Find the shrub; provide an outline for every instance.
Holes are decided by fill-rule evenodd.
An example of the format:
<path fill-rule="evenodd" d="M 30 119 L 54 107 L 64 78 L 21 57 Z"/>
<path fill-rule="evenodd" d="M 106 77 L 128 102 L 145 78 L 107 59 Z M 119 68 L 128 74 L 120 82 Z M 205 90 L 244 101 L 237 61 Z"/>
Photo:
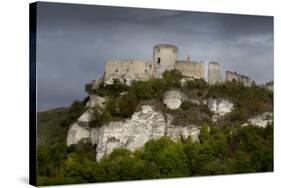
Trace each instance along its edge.
<path fill-rule="evenodd" d="M 203 90 L 207 88 L 208 86 L 207 82 L 203 79 L 194 79 L 192 80 L 187 80 L 184 85 L 184 88 L 189 89 L 196 89 Z M 203 94 L 201 92 L 197 94 L 200 96 Z"/>
<path fill-rule="evenodd" d="M 131 116 L 135 111 L 136 108 L 138 104 L 138 101 L 136 95 L 133 93 L 135 92 L 130 92 L 124 95 L 114 98 L 110 98 L 107 103 L 106 106 L 106 110 L 111 116 L 118 117 L 126 118 Z"/>
<path fill-rule="evenodd" d="M 110 113 L 106 110 L 105 110 L 102 108 L 97 106 L 95 107 L 94 107 L 90 109 L 92 117 L 90 118 L 92 119 L 90 123 L 89 122 L 89 126 L 94 127 L 99 127 L 108 122 L 111 121 L 112 118 Z"/>
<path fill-rule="evenodd" d="M 273 129 L 271 125 L 266 128 L 260 128 L 251 126 L 230 128 L 229 126 L 216 127 L 205 123 L 202 127 L 199 137 L 199 141 L 194 141 L 190 136 L 186 139 L 181 139 L 176 142 L 172 142 L 170 138 L 166 136 L 153 140 L 148 141 L 143 147 L 133 152 L 123 148 L 117 148 L 110 154 L 104 157 L 98 162 L 95 161 L 95 148 L 89 144 L 80 143 L 76 146 L 71 147 L 66 151 L 65 145 L 43 146 L 38 146 L 38 180 L 39 185 L 74 183 L 112 181 L 146 179 L 177 177 L 219 174 L 254 172 L 264 172 L 273 170 Z"/>
<path fill-rule="evenodd" d="M 109 84 L 105 85 L 104 83 L 99 86 L 100 87 L 92 91 L 92 93 L 96 94 L 100 96 L 106 96 L 115 97 L 120 95 L 120 93 L 125 92 L 128 90 L 128 86 L 120 82 L 120 80 L 116 79 L 114 79 L 113 82 L 113 84 L 107 85 Z"/>
<path fill-rule="evenodd" d="M 162 75 L 165 82 L 166 86 L 171 87 L 171 86 L 176 87 L 181 87 L 180 81 L 183 77 L 183 76 L 179 70 L 174 69 L 172 70 L 166 70 Z"/>
<path fill-rule="evenodd" d="M 91 83 L 87 83 L 85 86 L 85 92 L 89 95 L 91 95 L 93 92 L 92 88 L 92 84 Z"/>
<path fill-rule="evenodd" d="M 184 110 L 190 109 L 193 105 L 192 103 L 188 101 L 185 101 L 181 104 L 181 108 Z"/>
<path fill-rule="evenodd" d="M 87 98 L 81 102 L 82 101 L 74 101 L 70 107 L 65 118 L 61 123 L 60 125 L 63 127 L 68 127 L 71 123 L 75 122 L 80 115 L 85 111 L 85 107 L 87 100 L 86 100 Z"/>

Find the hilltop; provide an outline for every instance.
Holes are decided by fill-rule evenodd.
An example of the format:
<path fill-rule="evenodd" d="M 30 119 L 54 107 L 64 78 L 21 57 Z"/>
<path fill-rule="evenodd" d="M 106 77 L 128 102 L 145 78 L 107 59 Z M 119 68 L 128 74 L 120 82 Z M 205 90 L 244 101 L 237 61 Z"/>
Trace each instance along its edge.
<path fill-rule="evenodd" d="M 223 174 L 249 172 L 273 171 L 273 92 L 262 87 L 254 85 L 247 87 L 236 81 L 210 85 L 201 79 L 186 80 L 182 83 L 183 75 L 176 70 L 163 72 L 163 78 L 153 79 L 145 81 L 133 81 L 129 86 L 115 79 L 111 85 L 100 85 L 97 89 L 86 85 L 85 89 L 90 95 L 81 102 L 76 101 L 68 108 L 56 109 L 49 112 L 39 112 L 38 117 L 38 138 L 40 142 L 38 149 L 39 184 L 53 184 L 91 182 L 160 178 L 215 174 Z"/>

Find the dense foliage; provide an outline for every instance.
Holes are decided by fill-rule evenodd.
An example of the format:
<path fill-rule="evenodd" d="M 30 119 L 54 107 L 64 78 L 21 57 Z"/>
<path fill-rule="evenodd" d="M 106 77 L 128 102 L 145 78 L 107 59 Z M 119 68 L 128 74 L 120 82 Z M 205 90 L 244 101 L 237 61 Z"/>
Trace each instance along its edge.
<path fill-rule="evenodd" d="M 146 143 L 144 147 L 134 152 L 131 152 L 125 149 L 115 149 L 109 156 L 105 157 L 99 162 L 95 162 L 95 148 L 87 144 L 80 144 L 66 149 L 65 145 L 58 144 L 51 146 L 38 145 L 38 179 L 39 185 L 78 183 L 113 181 L 132 180 L 166 178 L 221 174 L 227 174 L 253 172 L 262 172 L 273 171 L 273 129 L 271 125 L 266 128 L 259 128 L 251 126 L 245 127 L 235 127 L 231 128 L 226 126 L 220 128 L 211 126 L 204 125 L 202 128 L 198 141 L 193 141 L 191 137 L 172 142 L 169 137 L 162 137 L 157 140 L 152 140 Z"/>
<path fill-rule="evenodd" d="M 235 108 L 228 120 L 233 123 L 240 123 L 246 119 L 258 114 L 262 113 L 266 111 L 273 111 L 273 92 L 266 89 L 262 87 L 254 85 L 251 87 L 245 87 L 240 83 L 233 81 L 231 82 L 227 82 L 223 84 L 215 85 L 208 87 L 208 93 L 206 97 L 219 98 L 228 98 L 235 104 Z"/>
<path fill-rule="evenodd" d="M 91 109 L 94 117 L 89 126 L 100 126 L 107 122 L 128 118 L 136 111 L 141 104 L 149 104 L 163 112 L 172 114 L 174 118 L 173 125 L 187 125 L 194 124 L 202 127 L 198 140 L 194 141 L 191 137 L 173 142 L 167 137 L 149 141 L 143 147 L 133 152 L 121 148 L 117 149 L 97 163 L 95 157 L 96 146 L 83 142 L 67 148 L 65 143 L 67 130 L 70 124 L 74 121 L 85 111 L 86 98 L 82 101 L 76 101 L 68 108 L 57 109 L 52 111 L 38 113 L 38 136 L 40 141 L 37 150 L 37 169 L 39 185 L 65 184 L 95 182 L 149 179 L 195 176 L 203 175 L 226 174 L 254 172 L 264 172 L 273 171 L 273 127 L 260 128 L 251 126 L 241 127 L 241 123 L 250 117 L 266 111 L 273 111 L 273 93 L 259 86 L 246 87 L 234 81 L 210 86 L 202 79 L 186 80 L 182 83 L 183 76 L 176 70 L 164 72 L 163 79 L 153 79 L 146 81 L 135 81 L 128 87 L 116 79 L 112 85 L 102 85 L 98 88 L 93 90 L 91 85 L 86 85 L 85 90 L 90 94 L 97 94 L 107 99 L 105 104 L 105 108 L 95 107 Z M 167 109 L 162 102 L 163 93 L 169 89 L 176 89 L 181 91 L 189 98 L 200 101 L 210 98 L 223 98 L 230 99 L 235 105 L 235 110 L 215 125 L 211 121 L 212 114 L 204 103 L 195 104 L 188 100 L 182 103 L 181 108 L 174 110 Z"/>
<path fill-rule="evenodd" d="M 130 117 L 140 103 L 144 101 L 155 99 L 161 101 L 162 94 L 168 89 L 172 87 L 181 87 L 179 81 L 182 77 L 179 71 L 175 70 L 170 71 L 165 71 L 163 75 L 163 79 L 153 79 L 145 81 L 133 81 L 130 87 L 123 84 L 118 80 L 114 80 L 112 85 L 102 85 L 97 89 L 91 90 L 88 84 L 84 87 L 86 91 L 91 94 L 97 94 L 107 98 L 106 109 L 105 111 L 108 112 L 108 121 L 119 120 L 123 118 L 127 118 Z"/>

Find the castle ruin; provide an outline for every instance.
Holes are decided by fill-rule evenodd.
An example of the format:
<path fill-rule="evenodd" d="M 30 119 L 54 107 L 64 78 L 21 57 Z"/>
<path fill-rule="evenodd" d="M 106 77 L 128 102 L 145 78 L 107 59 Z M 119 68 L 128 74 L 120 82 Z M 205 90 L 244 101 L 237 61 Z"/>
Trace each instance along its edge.
<path fill-rule="evenodd" d="M 146 80 L 150 79 L 154 77 L 155 67 L 153 62 L 152 61 L 144 60 L 139 60 L 134 59 L 130 60 L 110 60 L 106 63 L 104 75 L 104 82 L 107 84 L 113 84 L 113 80 L 116 79 L 120 80 L 123 83 L 128 85 L 130 84 L 132 80 Z"/>
<path fill-rule="evenodd" d="M 267 82 L 262 86 L 268 90 L 273 91 L 274 89 L 274 85 L 273 80 L 268 82 Z"/>
<path fill-rule="evenodd" d="M 239 74 L 236 72 L 226 71 L 226 75 L 225 80 L 227 81 L 231 81 L 236 80 L 234 81 L 240 82 L 245 86 L 251 87 L 250 86 L 252 85 L 251 78 L 247 76 L 240 74 Z"/>
<path fill-rule="evenodd" d="M 160 44 L 153 47 L 153 60 L 138 60 L 134 59 L 122 60 L 109 60 L 106 64 L 103 80 L 105 84 L 112 84 L 114 79 L 118 79 L 123 83 L 129 85 L 134 80 L 148 80 L 154 78 L 161 78 L 163 73 L 167 70 L 171 70 L 176 69 L 180 71 L 182 75 L 189 78 L 198 79 L 204 79 L 204 62 L 191 61 L 189 57 L 185 60 L 178 60 L 178 47 L 168 44 Z"/>
<path fill-rule="evenodd" d="M 220 83 L 222 80 L 220 72 L 220 67 L 219 63 L 215 62 L 210 62 L 208 65 L 208 83 L 211 85 Z"/>
<path fill-rule="evenodd" d="M 194 79 L 205 79 L 204 65 L 204 61 L 197 61 L 191 60 L 189 55 L 186 60 L 178 60 L 178 47 L 170 44 L 159 44 L 153 47 L 153 59 L 151 60 L 130 59 L 120 60 L 108 60 L 105 67 L 105 71 L 103 77 L 97 80 L 93 80 L 92 83 L 94 89 L 98 87 L 102 82 L 105 84 L 112 84 L 115 79 L 119 80 L 122 83 L 129 85 L 131 84 L 133 80 L 147 80 L 155 78 L 162 78 L 162 74 L 167 70 L 171 70 L 175 69 L 180 71 L 182 75 L 187 78 Z M 220 72 L 220 64 L 216 62 L 210 62 L 208 65 L 208 82 L 210 85 L 222 83 L 222 78 Z M 235 80 L 242 83 L 246 86 L 251 86 L 251 79 L 247 76 L 235 73 L 237 72 L 226 71 L 225 81 L 231 81 Z"/>

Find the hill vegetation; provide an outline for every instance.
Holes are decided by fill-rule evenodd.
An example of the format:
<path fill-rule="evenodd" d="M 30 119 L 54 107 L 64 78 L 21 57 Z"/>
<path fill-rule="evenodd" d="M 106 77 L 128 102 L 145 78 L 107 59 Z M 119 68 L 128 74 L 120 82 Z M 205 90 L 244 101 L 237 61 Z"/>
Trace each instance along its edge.
<path fill-rule="evenodd" d="M 90 144 L 81 144 L 67 148 L 63 145 L 58 144 L 48 147 L 40 145 L 38 148 L 38 181 L 40 185 L 68 184 L 79 183 L 117 181 L 166 178 L 206 175 L 212 175 L 242 173 L 264 172 L 273 171 L 273 129 L 271 125 L 265 128 L 258 128 L 253 126 L 232 128 L 225 126 L 220 128 L 212 126 L 209 132 L 206 124 L 202 129 L 199 137 L 199 141 L 193 142 L 190 136 L 187 140 L 181 139 L 175 143 L 171 141 L 169 137 L 162 137 L 157 140 L 152 140 L 146 143 L 144 147 L 132 153 L 128 150 L 124 149 L 116 149 L 108 156 L 104 158 L 99 162 L 95 162 L 95 149 Z"/>
<path fill-rule="evenodd" d="M 94 108 L 96 117 L 90 126 L 100 126 L 109 121 L 114 121 L 130 117 L 138 108 L 140 104 L 148 103 L 153 105 L 163 112 L 168 112 L 174 115 L 174 124 L 184 125 L 185 122 L 192 122 L 202 126 L 198 141 L 193 141 L 190 137 L 186 139 L 180 139 L 176 142 L 172 142 L 170 138 L 164 136 L 157 140 L 151 140 L 138 150 L 134 152 L 124 149 L 116 149 L 109 155 L 104 157 L 100 162 L 96 161 L 95 147 L 88 143 L 81 143 L 66 148 L 66 136 L 69 125 L 77 119 L 85 110 L 86 98 L 82 101 L 76 101 L 69 107 L 38 113 L 38 158 L 37 172 L 39 185 L 47 185 L 81 183 L 165 178 L 195 176 L 206 175 L 261 172 L 273 171 L 273 125 L 262 128 L 251 126 L 241 127 L 241 123 L 245 122 L 248 118 L 266 111 L 273 111 L 273 93 L 259 86 L 245 87 L 241 84 L 234 81 L 210 86 L 203 80 L 191 80 L 182 85 L 180 81 L 183 77 L 178 71 L 174 70 L 165 72 L 162 79 L 154 79 L 146 81 L 134 81 L 130 87 L 115 80 L 113 85 L 102 85 L 97 89 L 93 90 L 87 84 L 85 90 L 90 94 L 97 94 L 106 98 L 105 109 Z M 165 107 L 162 102 L 163 93 L 170 89 L 177 89 L 190 97 L 201 101 L 208 98 L 228 98 L 235 104 L 235 110 L 221 121 L 215 124 L 210 121 L 212 114 L 205 105 L 195 105 L 189 102 L 184 102 L 178 110 L 170 110 Z"/>

